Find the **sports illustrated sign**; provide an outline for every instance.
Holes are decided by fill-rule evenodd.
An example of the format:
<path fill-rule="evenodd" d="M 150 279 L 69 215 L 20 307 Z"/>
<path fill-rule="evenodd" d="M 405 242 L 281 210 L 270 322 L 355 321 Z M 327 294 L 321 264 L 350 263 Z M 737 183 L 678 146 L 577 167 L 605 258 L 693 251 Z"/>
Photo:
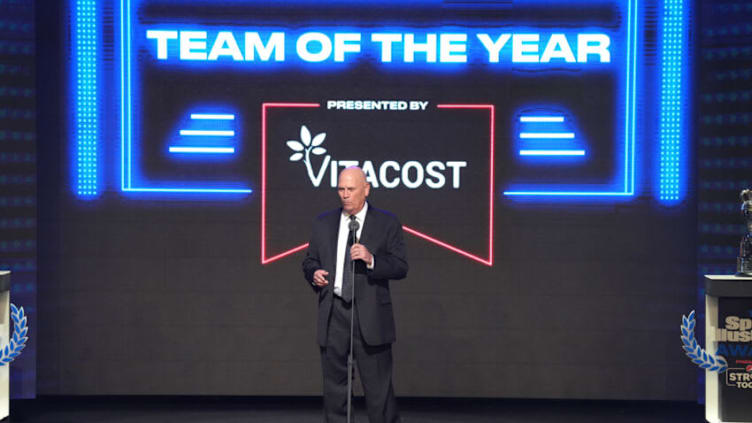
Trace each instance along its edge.
<path fill-rule="evenodd" d="M 715 329 L 715 339 L 718 343 L 718 347 L 715 353 L 727 358 L 729 367 L 725 375 L 725 387 L 735 390 L 745 390 L 752 395 L 752 311 L 749 307 L 749 301 L 736 298 L 719 298 L 720 317 L 718 322 L 724 326 Z"/>
<path fill-rule="evenodd" d="M 752 414 L 752 304 L 749 298 L 743 298 L 719 297 L 718 302 L 718 327 L 713 334 L 717 343 L 716 354 L 722 354 L 728 361 L 728 370 L 723 374 L 718 375 L 718 384 L 720 391 L 720 412 L 724 421 L 747 421 Z"/>
<path fill-rule="evenodd" d="M 749 298 L 718 297 L 718 327 L 706 335 L 709 341 L 718 345 L 715 351 L 704 351 L 694 337 L 695 321 L 694 311 L 687 316 L 683 316 L 681 328 L 683 348 L 690 359 L 701 368 L 717 374 L 706 373 L 707 377 L 716 377 L 719 389 L 717 402 L 722 421 L 746 421 L 748 416 L 752 414 L 752 309 Z"/>

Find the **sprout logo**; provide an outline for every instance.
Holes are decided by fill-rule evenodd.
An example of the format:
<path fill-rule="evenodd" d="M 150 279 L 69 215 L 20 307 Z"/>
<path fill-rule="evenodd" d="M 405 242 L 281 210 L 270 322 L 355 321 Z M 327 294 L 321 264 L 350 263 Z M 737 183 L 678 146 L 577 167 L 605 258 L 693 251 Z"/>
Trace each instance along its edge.
<path fill-rule="evenodd" d="M 303 124 L 300 130 L 300 140 L 289 140 L 285 143 L 294 152 L 289 158 L 290 162 L 304 161 L 309 179 L 314 187 L 319 187 L 328 171 L 331 187 L 336 187 L 339 169 L 354 166 L 360 166 L 364 172 L 367 180 L 373 188 L 383 187 L 391 190 L 401 185 L 410 189 L 415 189 L 425 185 L 432 189 L 440 189 L 445 187 L 450 180 L 452 189 L 459 189 L 461 185 L 461 170 L 467 167 L 467 161 L 430 161 L 424 164 L 413 160 L 401 163 L 389 159 L 379 164 L 378 169 L 371 160 L 360 161 L 356 160 L 333 160 L 330 154 L 325 155 L 319 169 L 315 170 L 311 160 L 312 156 L 320 156 L 327 152 L 326 148 L 321 146 L 326 138 L 325 131 L 312 137 L 310 130 Z"/>
<path fill-rule="evenodd" d="M 295 152 L 290 156 L 289 160 L 293 162 L 303 160 L 307 170 L 310 179 L 316 187 L 320 184 L 323 173 L 320 169 L 318 177 L 314 173 L 311 162 L 311 152 L 315 155 L 321 155 L 326 153 L 326 149 L 320 146 L 324 141 L 326 137 L 326 133 L 319 133 L 311 140 L 311 134 L 307 127 L 303 124 L 300 131 L 300 141 L 292 140 L 287 140 L 287 146 Z M 321 169 L 325 169 L 331 157 L 327 154 Z"/>

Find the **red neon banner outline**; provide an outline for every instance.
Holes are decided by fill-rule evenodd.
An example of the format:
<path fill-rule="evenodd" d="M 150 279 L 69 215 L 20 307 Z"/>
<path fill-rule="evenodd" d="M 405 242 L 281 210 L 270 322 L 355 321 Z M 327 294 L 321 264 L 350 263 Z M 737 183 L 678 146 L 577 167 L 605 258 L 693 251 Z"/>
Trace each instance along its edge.
<path fill-rule="evenodd" d="M 489 221 L 488 258 L 483 258 L 478 256 L 404 225 L 403 229 L 408 233 L 468 258 L 488 266 L 493 266 L 493 236 L 494 192 L 494 155 L 495 133 L 495 106 L 490 104 L 438 104 L 436 108 L 449 109 L 482 109 L 489 110 L 490 116 L 490 160 L 489 183 Z M 304 107 L 313 108 L 320 107 L 320 103 L 262 103 L 262 174 L 261 195 L 262 199 L 261 222 L 261 264 L 267 264 L 285 257 L 307 248 L 308 243 L 300 245 L 271 257 L 266 257 L 266 131 L 266 124 L 267 108 L 278 107 Z"/>
<path fill-rule="evenodd" d="M 486 265 L 491 266 L 492 262 L 489 260 L 479 257 L 454 246 L 422 233 L 407 226 L 403 225 L 403 230 L 415 236 L 437 245 L 451 251 Z"/>
<path fill-rule="evenodd" d="M 264 264 L 269 263 L 285 257 L 292 254 L 305 249 L 308 247 L 309 243 L 306 243 L 301 245 L 271 257 L 267 258 L 265 263 L 262 260 L 262 264 Z"/>
<path fill-rule="evenodd" d="M 262 136 L 262 145 L 261 149 L 262 161 L 261 208 L 261 264 L 266 264 L 284 257 L 306 248 L 308 244 L 301 245 L 269 258 L 266 257 L 266 163 L 267 157 L 266 153 L 267 137 L 266 124 L 267 108 L 315 108 L 320 107 L 320 103 L 297 103 L 271 102 L 269 103 L 262 103 L 262 122 L 261 126 Z"/>
<path fill-rule="evenodd" d="M 495 134 L 495 106 L 492 104 L 438 104 L 436 108 L 451 109 L 484 109 L 489 111 L 489 119 L 490 123 L 489 132 L 489 155 L 490 159 L 489 174 L 489 199 L 488 207 L 489 211 L 488 230 L 488 259 L 482 259 L 455 247 L 448 248 L 449 244 L 445 245 L 437 244 L 489 266 L 493 266 L 493 245 L 494 211 L 494 180 Z M 422 237 L 427 240 L 436 243 L 435 241 Z"/>

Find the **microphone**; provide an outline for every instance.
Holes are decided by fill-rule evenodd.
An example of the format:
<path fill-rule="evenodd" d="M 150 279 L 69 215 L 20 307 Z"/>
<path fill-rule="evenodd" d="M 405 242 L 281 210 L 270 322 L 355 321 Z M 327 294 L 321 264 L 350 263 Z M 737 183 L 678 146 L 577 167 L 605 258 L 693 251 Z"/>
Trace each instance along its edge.
<path fill-rule="evenodd" d="M 355 216 L 351 214 L 350 219 L 350 221 L 348 225 L 348 228 L 351 233 L 352 239 L 354 244 L 357 243 L 357 231 L 359 230 L 360 226 L 359 222 L 357 221 Z"/>
<path fill-rule="evenodd" d="M 351 260 L 351 272 L 350 274 L 352 297 L 351 296 L 353 306 L 350 309 L 350 345 L 347 364 L 348 375 L 347 376 L 347 387 L 348 391 L 347 404 L 347 423 L 351 423 L 352 401 L 352 383 L 354 374 L 353 373 L 353 348 L 354 344 L 353 339 L 354 334 L 353 330 L 354 326 L 354 315 L 356 298 L 355 291 L 356 260 Z M 348 226 L 353 244 L 357 243 L 357 232 L 360 227 L 355 215 L 349 215 L 350 220 Z M 348 252 L 348 258 L 350 253 Z"/>

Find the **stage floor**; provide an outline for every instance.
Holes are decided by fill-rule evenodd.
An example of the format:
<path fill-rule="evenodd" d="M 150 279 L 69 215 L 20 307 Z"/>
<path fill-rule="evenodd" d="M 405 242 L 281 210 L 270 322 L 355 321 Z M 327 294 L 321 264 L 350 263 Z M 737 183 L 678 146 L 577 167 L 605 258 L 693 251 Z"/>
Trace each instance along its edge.
<path fill-rule="evenodd" d="M 279 397 L 121 397 L 43 397 L 32 400 L 12 400 L 10 422 L 89 423 L 99 422 L 118 423 L 241 423 L 321 423 L 321 398 Z M 602 401 L 479 399 L 450 399 L 400 398 L 399 403 L 404 423 L 429 423 L 446 422 L 469 423 L 605 423 L 657 423 L 680 422 L 685 423 L 704 422 L 704 406 L 692 402 Z M 368 423 L 361 398 L 356 403 L 356 422 Z"/>

